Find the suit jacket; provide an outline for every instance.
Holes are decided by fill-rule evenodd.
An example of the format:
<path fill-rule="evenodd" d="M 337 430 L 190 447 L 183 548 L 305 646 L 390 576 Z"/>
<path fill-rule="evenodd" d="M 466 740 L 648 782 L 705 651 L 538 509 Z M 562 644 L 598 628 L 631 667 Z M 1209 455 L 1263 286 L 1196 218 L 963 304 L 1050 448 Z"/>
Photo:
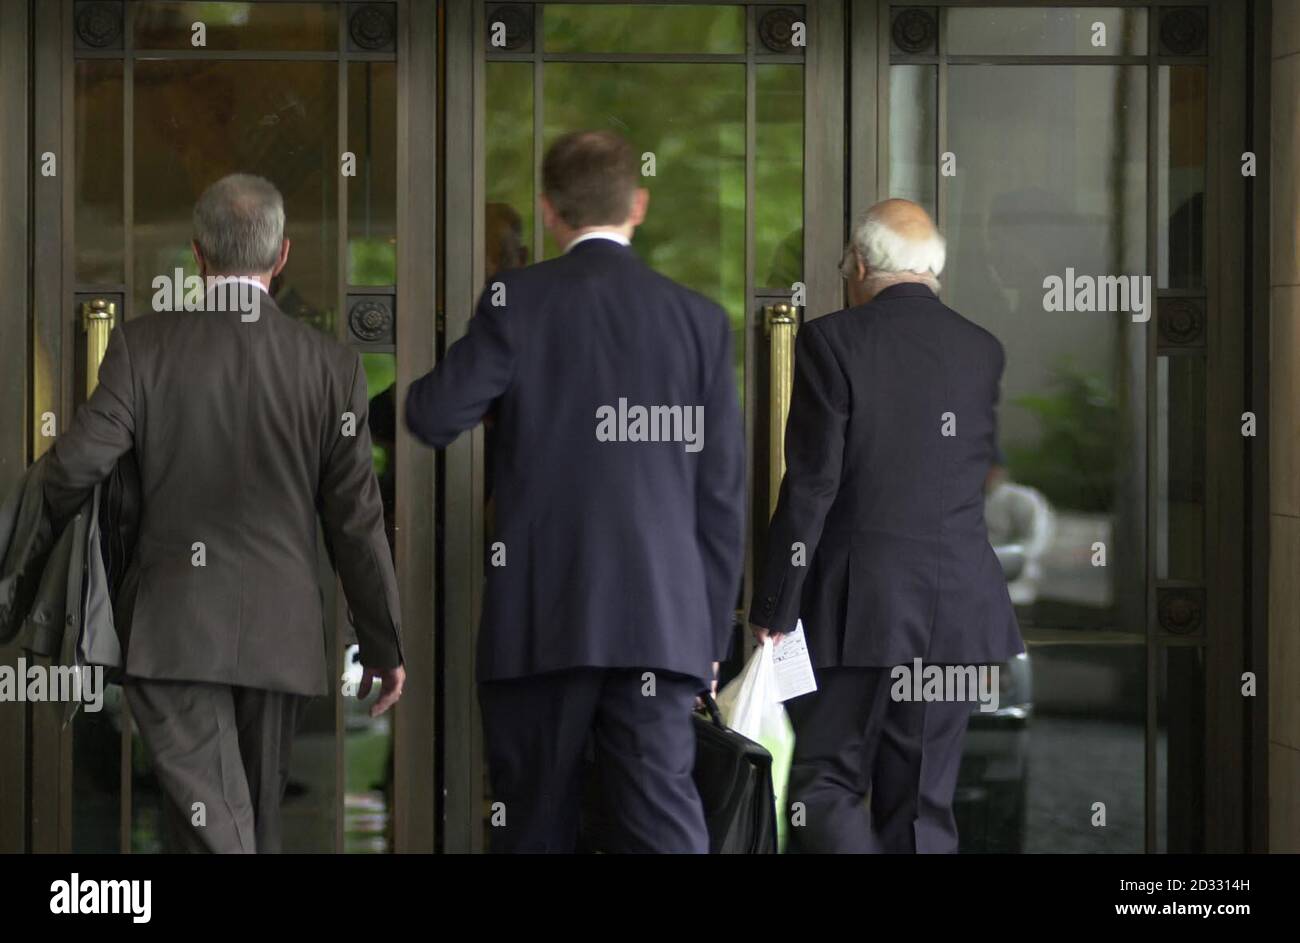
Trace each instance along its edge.
<path fill-rule="evenodd" d="M 497 552 L 490 554 L 476 668 L 481 680 L 504 679 L 581 666 L 658 668 L 705 679 L 728 645 L 734 620 L 744 542 L 744 447 L 728 319 L 720 307 L 647 268 L 631 249 L 609 239 L 593 237 L 556 259 L 493 276 L 505 298 L 489 284 L 464 337 L 451 346 L 435 370 L 411 385 L 406 402 L 406 423 L 420 440 L 439 449 L 476 424 L 495 403 L 493 487 Z M 610 410 L 634 417 L 633 407 L 682 407 L 678 415 L 702 415 L 703 433 L 696 452 L 681 441 L 634 441 L 644 428 L 609 420 Z"/>
<path fill-rule="evenodd" d="M 99 385 L 51 451 L 44 492 L 57 522 L 71 514 L 128 449 L 135 448 L 141 507 L 135 548 L 123 579 L 133 595 L 126 651 L 126 674 L 147 679 L 202 681 L 313 695 L 329 690 L 317 557 L 319 520 L 323 525 L 353 618 L 365 665 L 383 668 L 400 664 L 399 610 L 391 555 L 386 541 L 367 425 L 367 388 L 360 355 L 281 313 L 262 292 L 258 318 L 246 322 L 238 310 L 156 313 L 132 320 L 113 330 L 99 374 Z"/>
<path fill-rule="evenodd" d="M 117 550 L 128 538 L 129 525 L 120 518 L 125 477 L 119 465 L 108 482 L 96 486 L 57 539 L 43 490 L 49 452 L 26 471 L 0 507 L 0 644 L 14 643 L 24 651 L 48 657 L 60 667 L 102 666 L 109 680 L 119 680 L 121 653 L 113 613 L 114 587 L 111 580 Z M 64 706 L 65 723 L 75 714 L 80 702 L 71 698 Z"/>
<path fill-rule="evenodd" d="M 983 486 L 995 453 L 997 400 L 1005 356 L 998 339 L 942 304 L 926 286 L 904 283 L 882 290 L 870 303 L 807 322 L 797 335 L 794 385 L 785 442 L 786 470 L 752 600 L 750 620 L 757 625 L 788 632 L 801 617 L 816 666 L 893 666 L 920 657 L 927 662 L 964 664 L 1002 661 L 1024 649 L 1002 571 L 988 540 L 983 513 Z"/>

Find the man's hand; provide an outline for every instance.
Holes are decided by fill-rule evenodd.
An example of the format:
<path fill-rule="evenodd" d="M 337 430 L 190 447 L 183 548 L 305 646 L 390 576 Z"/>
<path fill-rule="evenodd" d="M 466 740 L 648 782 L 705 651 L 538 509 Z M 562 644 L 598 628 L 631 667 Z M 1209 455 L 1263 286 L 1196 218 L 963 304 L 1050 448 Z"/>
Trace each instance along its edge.
<path fill-rule="evenodd" d="M 368 712 L 372 718 L 380 716 L 396 703 L 401 696 L 406 676 L 404 667 L 400 666 L 384 669 L 374 669 L 364 666 L 357 696 L 362 700 L 368 696 L 372 688 L 373 680 L 378 676 L 381 684 L 380 696 Z"/>
<path fill-rule="evenodd" d="M 767 628 L 750 623 L 750 630 L 754 635 L 759 644 L 763 643 L 765 639 L 770 638 L 774 645 L 778 644 L 783 637 L 783 633 L 777 632 L 772 632 Z"/>

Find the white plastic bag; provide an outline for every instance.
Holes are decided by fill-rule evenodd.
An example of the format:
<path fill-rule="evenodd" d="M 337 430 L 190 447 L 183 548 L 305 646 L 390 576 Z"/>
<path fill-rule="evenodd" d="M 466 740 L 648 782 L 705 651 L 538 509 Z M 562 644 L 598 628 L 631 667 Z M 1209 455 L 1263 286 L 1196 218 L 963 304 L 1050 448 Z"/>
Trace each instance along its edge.
<path fill-rule="evenodd" d="M 774 645 L 770 639 L 765 639 L 761 646 L 756 648 L 740 674 L 719 691 L 716 700 L 723 719 L 727 726 L 763 746 L 773 757 L 772 773 L 777 813 L 778 847 L 784 849 L 786 827 L 785 800 L 788 776 L 792 758 L 794 739 L 793 728 L 778 695 L 773 656 Z"/>

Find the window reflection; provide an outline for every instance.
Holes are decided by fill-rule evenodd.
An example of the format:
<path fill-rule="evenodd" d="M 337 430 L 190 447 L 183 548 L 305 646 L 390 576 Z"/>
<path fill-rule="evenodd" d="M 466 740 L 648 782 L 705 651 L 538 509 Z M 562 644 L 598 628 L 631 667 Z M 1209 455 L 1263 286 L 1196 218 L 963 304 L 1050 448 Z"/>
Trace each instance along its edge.
<path fill-rule="evenodd" d="M 941 177 L 949 251 L 944 280 L 946 302 L 999 337 L 1007 353 L 999 417 L 1002 466 L 991 478 L 986 508 L 989 526 L 1027 642 L 1029 670 L 1001 672 L 1010 686 L 1002 700 L 1024 705 L 1023 717 L 973 717 L 959 782 L 957 809 L 964 851 L 1141 852 L 1145 835 L 1146 598 L 1144 545 L 1145 504 L 1145 328 L 1125 312 L 1047 311 L 1043 279 L 1146 272 L 1146 70 L 1139 65 L 973 65 L 949 63 L 947 148 L 957 157 L 956 175 Z M 918 149 L 896 155 L 891 134 L 891 167 L 921 156 Z M 909 66 L 924 98 L 924 66 Z M 1096 802 L 1105 803 L 1106 828 L 1095 825 Z"/>
<path fill-rule="evenodd" d="M 347 696 L 343 701 L 345 777 L 344 788 L 344 851 L 356 853 L 381 853 L 392 848 L 393 771 L 393 741 L 390 713 L 375 719 L 369 716 L 369 703 Z M 395 469 L 393 459 L 396 429 L 395 391 L 396 356 L 388 353 L 365 353 L 363 359 L 369 396 L 368 426 L 371 437 L 374 469 L 379 485 L 390 552 L 395 546 Z M 357 646 L 351 644 L 344 653 L 344 674 L 357 684 L 361 680 Z"/>
<path fill-rule="evenodd" d="M 1200 288 L 1204 286 L 1204 205 L 1206 140 L 1207 78 L 1206 67 L 1197 65 L 1160 66 L 1158 76 L 1159 98 L 1159 156 L 1157 174 L 1158 219 L 1165 222 L 1158 233 L 1159 288 Z"/>
<path fill-rule="evenodd" d="M 755 78 L 754 233 L 757 287 L 788 290 L 803 277 L 803 162 L 804 110 L 803 66 L 795 64 L 758 66 Z"/>
<path fill-rule="evenodd" d="M 745 7 L 736 5 L 593 4 L 546 4 L 543 13 L 544 48 L 546 52 L 617 53 L 724 53 L 741 54 L 745 52 Z"/>
<path fill-rule="evenodd" d="M 557 62 L 546 65 L 544 85 L 545 142 L 578 128 L 610 126 L 625 134 L 639 153 L 654 155 L 654 174 L 643 179 L 651 194 L 650 212 L 635 236 L 634 246 L 651 267 L 718 302 L 727 311 L 739 342 L 745 321 L 745 68 L 742 64 Z M 706 89 L 695 94 L 665 94 L 665 89 Z M 547 236 L 545 257 L 552 257 L 560 251 Z"/>
<path fill-rule="evenodd" d="M 915 202 L 926 208 L 933 216 L 936 212 L 937 136 L 937 65 L 891 65 L 890 79 L 889 151 L 890 195 Z"/>
<path fill-rule="evenodd" d="M 313 61 L 262 61 L 142 60 L 135 64 L 134 191 L 135 312 L 149 312 L 152 279 L 181 267 L 187 275 L 196 273 L 191 254 L 190 208 L 205 187 L 228 173 L 243 172 L 265 176 L 279 188 L 285 200 L 286 236 L 293 243 L 288 267 L 271 285 L 275 301 L 287 313 L 334 335 L 338 285 L 337 192 L 338 64 Z"/>
<path fill-rule="evenodd" d="M 134 44 L 137 49 L 194 49 L 195 23 L 204 25 L 204 48 L 214 50 L 263 50 L 330 51 L 338 48 L 338 25 L 339 5 L 335 3 L 277 2 L 194 2 L 190 0 L 150 0 L 133 3 Z"/>
<path fill-rule="evenodd" d="M 1121 55 L 1145 55 L 1147 51 L 1147 11 L 1143 9 L 1091 6 L 1026 8 L 995 7 L 956 7 L 946 10 L 948 54 L 965 54 L 1110 56 Z"/>
<path fill-rule="evenodd" d="M 348 150 L 356 159 L 355 176 L 346 179 L 348 203 L 348 284 L 355 286 L 388 286 L 396 284 L 396 175 L 397 165 L 396 102 L 396 66 L 390 62 L 351 62 L 348 67 Z"/>

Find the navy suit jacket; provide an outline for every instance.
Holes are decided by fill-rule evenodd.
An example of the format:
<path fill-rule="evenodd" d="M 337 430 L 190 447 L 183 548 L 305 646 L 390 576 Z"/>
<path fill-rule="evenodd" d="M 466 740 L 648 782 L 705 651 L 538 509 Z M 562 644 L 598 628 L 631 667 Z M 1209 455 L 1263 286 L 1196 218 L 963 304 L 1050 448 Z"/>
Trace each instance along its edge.
<path fill-rule="evenodd" d="M 492 455 L 496 534 L 505 563 L 489 554 L 477 666 L 480 681 L 511 678 L 576 667 L 631 667 L 675 671 L 704 681 L 728 648 L 744 550 L 744 445 L 728 318 L 719 306 L 652 271 L 627 247 L 607 238 L 592 238 L 556 259 L 498 274 L 484 292 L 465 336 L 452 345 L 434 370 L 409 388 L 405 421 L 413 434 L 430 446 L 443 448 L 495 406 Z M 680 407 L 676 432 L 685 437 L 685 410 L 703 421 L 698 450 L 682 441 L 632 441 L 648 429 L 626 424 L 627 441 L 608 441 L 622 400 L 624 413 L 635 420 L 635 407 Z"/>
<path fill-rule="evenodd" d="M 797 337 L 794 385 L 785 442 L 786 470 L 751 605 L 752 623 L 786 632 L 802 617 L 814 665 L 890 667 L 920 658 L 929 663 L 975 664 L 1002 661 L 1023 649 L 1003 573 L 988 540 L 983 511 L 984 483 L 996 450 L 996 407 L 1005 354 L 997 338 L 945 306 L 926 286 L 910 283 L 888 287 L 867 304 L 804 323 Z"/>

